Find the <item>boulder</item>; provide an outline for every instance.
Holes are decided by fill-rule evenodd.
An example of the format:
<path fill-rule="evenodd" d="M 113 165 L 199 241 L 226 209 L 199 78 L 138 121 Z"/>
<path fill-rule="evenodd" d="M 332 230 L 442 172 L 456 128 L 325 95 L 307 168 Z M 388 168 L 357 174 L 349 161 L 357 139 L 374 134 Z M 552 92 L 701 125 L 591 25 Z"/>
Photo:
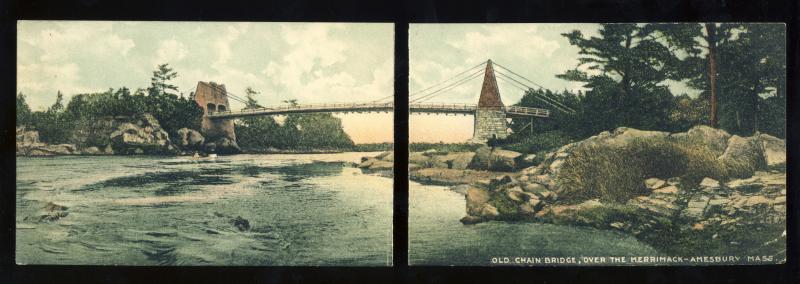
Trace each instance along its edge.
<path fill-rule="evenodd" d="M 462 170 L 442 168 L 421 168 L 419 169 L 411 170 L 409 173 L 409 177 L 413 180 L 424 183 L 442 185 L 476 184 L 484 183 L 488 184 L 490 179 L 497 178 L 502 174 L 492 172 L 484 171 Z"/>
<path fill-rule="evenodd" d="M 653 190 L 663 187 L 666 183 L 667 182 L 663 180 L 658 178 L 649 178 L 644 181 L 646 188 Z"/>
<path fill-rule="evenodd" d="M 177 137 L 178 139 L 177 144 L 180 148 L 185 149 L 190 149 L 199 150 L 202 146 L 205 141 L 205 139 L 201 133 L 195 130 L 187 128 L 182 128 L 177 131 Z"/>
<path fill-rule="evenodd" d="M 393 170 L 393 165 L 395 164 L 391 161 L 377 160 L 371 164 L 368 168 L 369 170 L 376 171 L 389 171 Z"/>
<path fill-rule="evenodd" d="M 723 153 L 728 145 L 728 140 L 732 137 L 726 131 L 719 129 L 703 125 L 699 125 L 691 128 L 686 132 L 686 136 L 689 141 L 702 143 L 708 146 L 719 155 Z"/>
<path fill-rule="evenodd" d="M 85 148 L 81 151 L 81 154 L 88 155 L 100 155 L 104 153 L 97 147 L 93 146 Z"/>
<path fill-rule="evenodd" d="M 477 170 L 500 171 L 506 172 L 518 169 L 518 165 L 516 159 L 522 155 L 521 153 L 497 148 L 483 147 L 477 149 L 473 158 L 468 167 L 468 168 Z"/>
<path fill-rule="evenodd" d="M 60 144 L 52 145 L 42 144 L 38 144 L 28 148 L 27 155 L 34 156 L 41 156 L 64 155 L 71 155 L 76 154 L 76 149 L 75 145 L 69 144 Z"/>
<path fill-rule="evenodd" d="M 251 227 L 249 220 L 245 219 L 240 216 L 237 216 L 237 217 L 230 220 L 230 223 L 240 231 L 246 231 L 250 229 Z"/>
<path fill-rule="evenodd" d="M 473 187 L 466 190 L 466 210 L 468 215 L 477 216 L 481 216 L 483 212 L 485 206 L 489 206 L 488 201 L 490 200 L 490 196 L 488 192 L 484 189 Z M 496 207 L 494 210 L 496 211 Z"/>
<path fill-rule="evenodd" d="M 720 186 L 720 182 L 711 178 L 705 177 L 707 178 L 703 178 L 699 185 L 701 187 L 712 188 L 716 188 Z"/>
<path fill-rule="evenodd" d="M 112 147 L 116 153 L 129 154 L 161 154 L 173 152 L 175 150 L 165 130 L 163 130 L 157 120 L 151 114 L 144 114 L 138 116 L 130 122 L 125 122 L 117 125 L 114 131 L 109 135 Z"/>
<path fill-rule="evenodd" d="M 759 141 L 757 136 L 748 137 L 746 138 L 735 135 L 728 140 L 728 145 L 723 154 L 717 158 L 726 168 L 729 176 L 738 178 L 751 176 L 757 170 L 766 168 L 766 161 L 764 157 L 763 145 Z"/>
<path fill-rule="evenodd" d="M 420 152 L 412 152 L 410 153 L 409 154 L 409 162 L 415 164 L 422 166 L 423 165 L 427 163 L 429 159 L 429 157 L 424 155 Z"/>
<path fill-rule="evenodd" d="M 471 152 L 457 152 L 444 155 L 435 156 L 430 159 L 435 162 L 431 163 L 434 167 L 442 166 L 451 169 L 467 169 L 475 154 Z"/>
<path fill-rule="evenodd" d="M 32 130 L 27 130 L 26 127 L 16 127 L 16 142 L 18 151 L 22 147 L 29 147 L 40 143 L 39 139 L 39 135 L 38 131 Z"/>
<path fill-rule="evenodd" d="M 536 182 L 528 182 L 526 183 L 522 183 L 522 189 L 526 192 L 535 193 L 539 193 L 544 192 L 549 190 L 546 186 Z"/>
<path fill-rule="evenodd" d="M 536 154 L 530 154 L 522 156 L 522 161 L 528 163 L 532 164 L 534 163 L 537 156 Z"/>
<path fill-rule="evenodd" d="M 389 151 L 385 152 L 384 152 L 374 157 L 379 160 L 389 161 L 393 161 L 393 156 L 394 156 L 393 152 Z"/>
<path fill-rule="evenodd" d="M 241 152 L 241 150 L 236 142 L 226 137 L 221 137 L 214 140 L 204 145 L 203 150 L 208 153 L 227 154 L 236 154 Z"/>
<path fill-rule="evenodd" d="M 767 166 L 771 168 L 778 167 L 785 167 L 787 155 L 786 150 L 786 145 L 784 140 L 775 137 L 770 135 L 764 134 L 759 134 L 758 139 L 762 146 L 764 152 L 763 153 L 765 160 Z"/>

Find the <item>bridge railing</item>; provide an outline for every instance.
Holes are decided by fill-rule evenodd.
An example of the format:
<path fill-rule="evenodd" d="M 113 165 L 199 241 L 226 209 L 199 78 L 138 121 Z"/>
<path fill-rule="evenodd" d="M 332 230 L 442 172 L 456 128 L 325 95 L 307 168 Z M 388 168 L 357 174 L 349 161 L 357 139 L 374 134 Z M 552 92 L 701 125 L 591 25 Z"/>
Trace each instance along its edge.
<path fill-rule="evenodd" d="M 474 104 L 469 104 L 447 103 L 413 103 L 409 105 L 409 109 L 431 109 L 452 110 L 456 110 L 473 111 L 478 107 Z"/>
<path fill-rule="evenodd" d="M 549 117 L 549 115 L 550 111 L 546 109 L 536 108 L 525 107 L 513 106 L 509 106 L 504 108 L 507 113 L 522 115 L 537 116 L 544 117 Z"/>
<path fill-rule="evenodd" d="M 265 107 L 244 109 L 236 111 L 232 111 L 228 110 L 224 111 L 208 112 L 208 115 L 245 114 L 248 113 L 253 113 L 275 111 L 302 110 L 338 109 L 352 109 L 356 110 L 360 109 L 381 108 L 393 108 L 394 102 L 357 102 L 355 103 L 333 103 L 313 104 L 291 105 L 286 105 Z"/>
<path fill-rule="evenodd" d="M 394 102 L 372 102 L 337 103 L 290 105 L 244 109 L 236 111 L 225 111 L 209 112 L 208 115 L 213 117 L 226 116 L 252 115 L 276 113 L 311 111 L 317 110 L 347 112 L 352 111 L 356 112 L 360 111 L 383 110 L 393 108 Z M 474 104 L 452 103 L 413 103 L 409 105 L 409 110 L 415 112 L 446 113 L 467 113 L 474 112 L 479 108 Z M 546 109 L 512 106 L 498 107 L 495 109 L 505 111 L 507 114 L 520 116 L 528 116 L 549 117 L 550 111 Z"/>

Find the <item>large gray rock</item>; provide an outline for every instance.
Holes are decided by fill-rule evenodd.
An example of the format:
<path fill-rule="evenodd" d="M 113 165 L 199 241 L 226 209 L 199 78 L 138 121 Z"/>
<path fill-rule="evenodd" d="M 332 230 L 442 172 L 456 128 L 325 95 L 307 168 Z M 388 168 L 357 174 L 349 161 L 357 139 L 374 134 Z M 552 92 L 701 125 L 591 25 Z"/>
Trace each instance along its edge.
<path fill-rule="evenodd" d="M 468 167 L 468 168 L 477 170 L 500 171 L 504 171 L 502 172 L 517 170 L 518 168 L 517 159 L 523 154 L 513 151 L 505 150 L 498 148 L 482 147 L 477 149 L 473 158 Z"/>
<path fill-rule="evenodd" d="M 44 145 L 39 140 L 39 136 L 38 131 L 32 130 L 28 130 L 24 127 L 16 127 L 16 155 L 29 155 L 30 151 L 35 147 Z"/>
<path fill-rule="evenodd" d="M 28 146 L 40 143 L 39 139 L 39 135 L 38 131 L 32 130 L 27 130 L 26 127 L 16 127 L 16 139 L 17 145 Z"/>
<path fill-rule="evenodd" d="M 735 135 L 728 140 L 728 144 L 726 149 L 722 155 L 717 158 L 726 168 L 728 175 L 732 177 L 749 177 L 757 170 L 766 168 L 766 161 L 764 154 L 763 145 L 759 142 L 759 138 L 755 136 L 745 138 Z"/>
<path fill-rule="evenodd" d="M 488 201 L 490 200 L 490 196 L 487 190 L 475 187 L 471 187 L 466 192 L 466 210 L 468 215 L 477 216 L 482 216 L 484 212 L 484 207 L 489 206 Z M 487 212 L 493 210 L 487 209 Z"/>
<path fill-rule="evenodd" d="M 435 162 L 430 163 L 435 166 L 443 166 L 450 169 L 467 169 L 472 160 L 476 153 L 468 152 L 456 152 L 444 155 L 434 156 L 430 158 Z"/>
<path fill-rule="evenodd" d="M 174 152 L 176 149 L 173 147 L 168 135 L 161 127 L 157 120 L 151 114 L 144 114 L 137 117 L 130 122 L 120 123 L 110 135 L 110 139 L 114 152 L 124 154 L 158 154 Z"/>
<path fill-rule="evenodd" d="M 69 144 L 57 144 L 53 145 L 41 144 L 37 144 L 27 149 L 27 155 L 34 156 L 42 156 L 65 155 L 71 155 L 76 154 L 76 149 L 75 145 Z"/>
<path fill-rule="evenodd" d="M 784 140 L 770 135 L 764 134 L 759 134 L 758 139 L 762 146 L 766 164 L 769 168 L 785 166 L 786 162 L 787 153 L 786 152 L 786 145 Z"/>
<path fill-rule="evenodd" d="M 178 140 L 177 143 L 181 149 L 189 149 L 196 150 L 200 149 L 205 141 L 205 139 L 201 133 L 195 130 L 187 128 L 182 128 L 177 131 Z"/>
<path fill-rule="evenodd" d="M 98 147 L 92 146 L 90 147 L 88 147 L 81 150 L 81 154 L 86 155 L 100 155 L 104 154 Z"/>
<path fill-rule="evenodd" d="M 215 140 L 204 145 L 204 151 L 208 153 L 227 154 L 234 154 L 241 153 L 241 150 L 236 142 L 226 137 L 220 137 Z"/>

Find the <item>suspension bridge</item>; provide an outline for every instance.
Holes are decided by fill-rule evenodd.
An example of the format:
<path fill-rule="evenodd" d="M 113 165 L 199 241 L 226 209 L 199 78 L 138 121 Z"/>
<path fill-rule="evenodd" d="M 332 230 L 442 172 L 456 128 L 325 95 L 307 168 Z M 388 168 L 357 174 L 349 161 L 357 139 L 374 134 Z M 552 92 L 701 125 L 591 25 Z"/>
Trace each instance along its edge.
<path fill-rule="evenodd" d="M 471 115 L 475 116 L 473 137 L 470 141 L 476 143 L 484 143 L 491 138 L 505 138 L 508 134 L 508 117 L 548 118 L 552 112 L 548 109 L 514 106 L 504 106 L 497 83 L 498 78 L 512 86 L 526 92 L 534 89 L 531 85 L 543 87 L 503 66 L 487 60 L 435 84 L 410 94 L 408 109 L 410 113 L 443 114 L 456 114 Z M 235 141 L 233 119 L 254 116 L 318 113 L 353 113 L 390 112 L 394 110 L 393 94 L 373 101 L 363 102 L 315 104 L 290 104 L 270 107 L 252 106 L 246 99 L 225 90 L 225 86 L 209 82 L 198 82 L 194 99 L 204 111 L 202 130 L 207 135 L 222 135 Z M 440 97 L 444 94 L 481 76 L 483 74 L 483 83 L 477 104 L 459 104 L 430 102 L 435 98 Z M 533 92 L 537 99 L 556 110 L 568 113 L 575 113 L 572 109 L 553 98 Z M 251 106 L 240 110 L 230 110 L 229 99 Z M 495 64 L 501 70 L 494 70 Z"/>

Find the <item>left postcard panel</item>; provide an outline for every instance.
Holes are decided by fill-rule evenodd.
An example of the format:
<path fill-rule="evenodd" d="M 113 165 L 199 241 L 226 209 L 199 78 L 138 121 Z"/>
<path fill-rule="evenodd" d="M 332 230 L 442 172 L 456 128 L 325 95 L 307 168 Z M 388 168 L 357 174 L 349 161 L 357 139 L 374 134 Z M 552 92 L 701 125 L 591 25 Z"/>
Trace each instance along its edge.
<path fill-rule="evenodd" d="M 16 260 L 17 264 L 168 265 L 392 266 L 393 166 L 393 136 L 394 34 L 393 24 L 295 23 L 18 21 L 17 25 L 16 164 Z M 363 157 L 383 156 L 379 162 Z"/>

